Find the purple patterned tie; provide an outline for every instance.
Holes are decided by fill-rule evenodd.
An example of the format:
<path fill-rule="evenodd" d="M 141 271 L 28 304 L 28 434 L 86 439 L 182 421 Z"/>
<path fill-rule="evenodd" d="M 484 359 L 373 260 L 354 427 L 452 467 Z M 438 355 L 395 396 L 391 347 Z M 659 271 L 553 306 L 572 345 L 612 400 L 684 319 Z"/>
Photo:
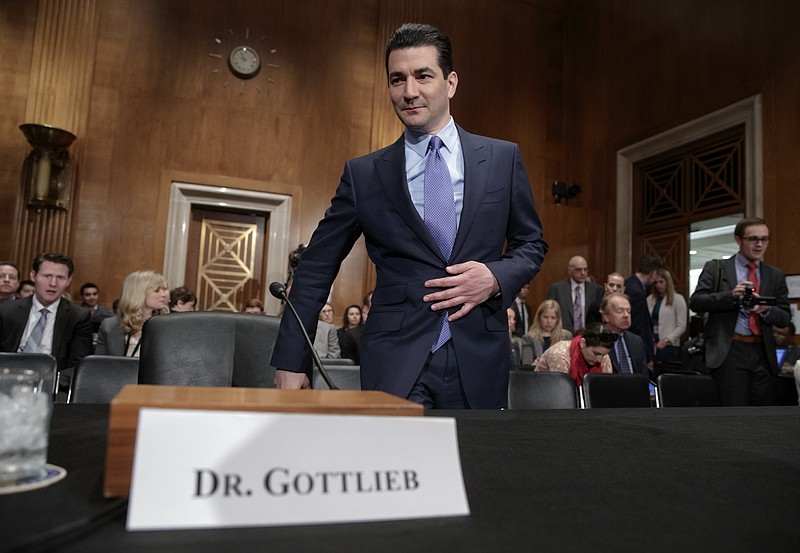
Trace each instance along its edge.
<path fill-rule="evenodd" d="M 449 261 L 456 233 L 456 213 L 452 180 L 446 164 L 439 151 L 443 144 L 442 140 L 437 136 L 433 136 L 429 142 L 424 175 L 424 220 L 426 225 L 445 259 Z M 447 310 L 441 313 L 442 321 L 438 336 L 431 348 L 431 352 L 438 350 L 451 336 Z"/>
<path fill-rule="evenodd" d="M 573 329 L 575 333 L 583 327 L 582 312 L 583 311 L 582 306 L 580 285 L 575 287 L 575 296 L 573 308 L 573 320 L 574 322 Z"/>

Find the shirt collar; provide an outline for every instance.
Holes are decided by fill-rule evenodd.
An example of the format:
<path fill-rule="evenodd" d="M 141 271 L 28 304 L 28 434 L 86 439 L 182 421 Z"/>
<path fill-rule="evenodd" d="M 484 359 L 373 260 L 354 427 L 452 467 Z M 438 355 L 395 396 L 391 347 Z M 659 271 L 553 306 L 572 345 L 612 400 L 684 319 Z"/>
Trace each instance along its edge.
<path fill-rule="evenodd" d="M 739 253 L 737 253 L 735 257 L 735 261 L 740 267 L 744 268 L 748 268 L 747 266 L 751 261 Z M 757 268 L 760 268 L 760 260 L 756 260 L 752 263 L 756 263 Z"/>
<path fill-rule="evenodd" d="M 57 313 L 57 309 L 60 303 L 61 299 L 60 298 L 47 307 L 43 306 L 36 297 L 35 293 L 32 297 L 33 308 L 38 312 L 42 309 L 47 309 L 50 313 L 54 315 Z"/>
<path fill-rule="evenodd" d="M 406 147 L 416 153 L 422 158 L 426 156 L 429 142 L 433 135 L 416 132 L 410 129 L 406 128 L 404 132 L 404 136 Z M 435 135 L 443 141 L 443 147 L 452 152 L 455 144 L 458 139 L 458 132 L 452 115 L 447 125 Z"/>

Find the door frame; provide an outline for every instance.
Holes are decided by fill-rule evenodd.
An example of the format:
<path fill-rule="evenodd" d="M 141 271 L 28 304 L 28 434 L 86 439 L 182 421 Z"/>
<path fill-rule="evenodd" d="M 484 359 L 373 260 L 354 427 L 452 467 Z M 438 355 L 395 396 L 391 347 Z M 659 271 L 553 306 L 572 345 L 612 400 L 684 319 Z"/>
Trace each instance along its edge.
<path fill-rule="evenodd" d="M 737 125 L 744 124 L 745 132 L 745 167 L 746 191 L 745 206 L 746 216 L 763 217 L 763 164 L 762 109 L 761 95 L 757 94 L 718 110 L 626 147 L 617 151 L 616 188 L 617 192 L 616 213 L 615 268 L 633 267 L 632 251 L 633 205 L 632 206 L 634 163 Z"/>

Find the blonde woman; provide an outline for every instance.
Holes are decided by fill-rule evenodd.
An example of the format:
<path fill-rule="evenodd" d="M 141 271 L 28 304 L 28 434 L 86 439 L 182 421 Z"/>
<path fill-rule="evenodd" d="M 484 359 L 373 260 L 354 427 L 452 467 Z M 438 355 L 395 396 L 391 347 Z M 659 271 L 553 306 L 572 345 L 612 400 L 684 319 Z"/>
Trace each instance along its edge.
<path fill-rule="evenodd" d="M 521 357 L 522 364 L 530 365 L 538 358 L 552 345 L 563 340 L 568 340 L 572 339 L 572 334 L 563 328 L 561 310 L 557 301 L 550 299 L 543 301 L 539 306 L 529 330 L 522 338 Z"/>
<path fill-rule="evenodd" d="M 686 300 L 683 296 L 675 292 L 672 276 L 668 270 L 663 268 L 656 271 L 656 276 L 652 284 L 652 292 L 647 298 L 647 304 L 651 317 L 656 344 L 655 362 L 671 362 L 679 360 L 680 340 L 686 329 L 688 313 Z"/>
<path fill-rule="evenodd" d="M 142 328 L 145 322 L 155 315 L 169 313 L 170 292 L 165 278 L 160 274 L 151 270 L 141 270 L 129 274 L 124 280 L 118 316 L 106 319 L 100 325 L 95 354 L 138 357 L 140 349 L 140 341 Z"/>

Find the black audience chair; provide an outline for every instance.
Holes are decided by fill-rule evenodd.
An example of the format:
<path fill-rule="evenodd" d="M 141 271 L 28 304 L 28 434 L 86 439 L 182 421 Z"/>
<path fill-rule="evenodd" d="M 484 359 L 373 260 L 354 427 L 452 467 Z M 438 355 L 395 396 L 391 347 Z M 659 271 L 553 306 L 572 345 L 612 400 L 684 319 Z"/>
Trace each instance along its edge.
<path fill-rule="evenodd" d="M 712 377 L 707 375 L 691 374 L 664 373 L 657 377 L 657 386 L 658 406 L 663 407 L 714 407 L 720 405 L 717 387 L 716 383 Z"/>
<path fill-rule="evenodd" d="M 74 372 L 71 382 L 67 399 L 67 403 L 89 403 L 108 404 L 126 384 L 137 384 L 139 365 L 138 358 L 130 357 L 99 355 L 91 355 L 81 359 Z"/>
<path fill-rule="evenodd" d="M 334 384 L 341 390 L 361 390 L 360 371 L 360 367 L 352 365 L 352 360 L 330 359 L 323 359 L 323 365 Z M 329 387 L 317 369 L 313 370 L 312 388 L 325 390 Z M 351 361 L 349 366 L 341 361 Z M 331 361 L 337 362 L 331 365 Z"/>
<path fill-rule="evenodd" d="M 568 374 L 559 372 L 510 371 L 509 376 L 508 405 L 509 409 L 573 409 L 578 407 L 578 400 L 577 389 L 573 380 Z"/>
<path fill-rule="evenodd" d="M 54 397 L 57 391 L 57 363 L 55 358 L 49 354 L 39 353 L 20 353 L 2 352 L 0 355 L 0 366 L 13 367 L 27 369 L 44 370 L 47 375 L 44 381 L 44 387 L 52 393 Z"/>
<path fill-rule="evenodd" d="M 257 387 L 273 388 L 275 368 L 269 365 L 281 318 L 241 313 L 211 312 L 187 312 L 158 316 L 148 321 L 143 328 L 138 380 L 139 384 Z"/>
<path fill-rule="evenodd" d="M 591 373 L 584 376 L 582 388 L 585 406 L 587 408 L 647 407 L 651 407 L 649 380 L 646 376 L 638 374 L 609 374 Z"/>

